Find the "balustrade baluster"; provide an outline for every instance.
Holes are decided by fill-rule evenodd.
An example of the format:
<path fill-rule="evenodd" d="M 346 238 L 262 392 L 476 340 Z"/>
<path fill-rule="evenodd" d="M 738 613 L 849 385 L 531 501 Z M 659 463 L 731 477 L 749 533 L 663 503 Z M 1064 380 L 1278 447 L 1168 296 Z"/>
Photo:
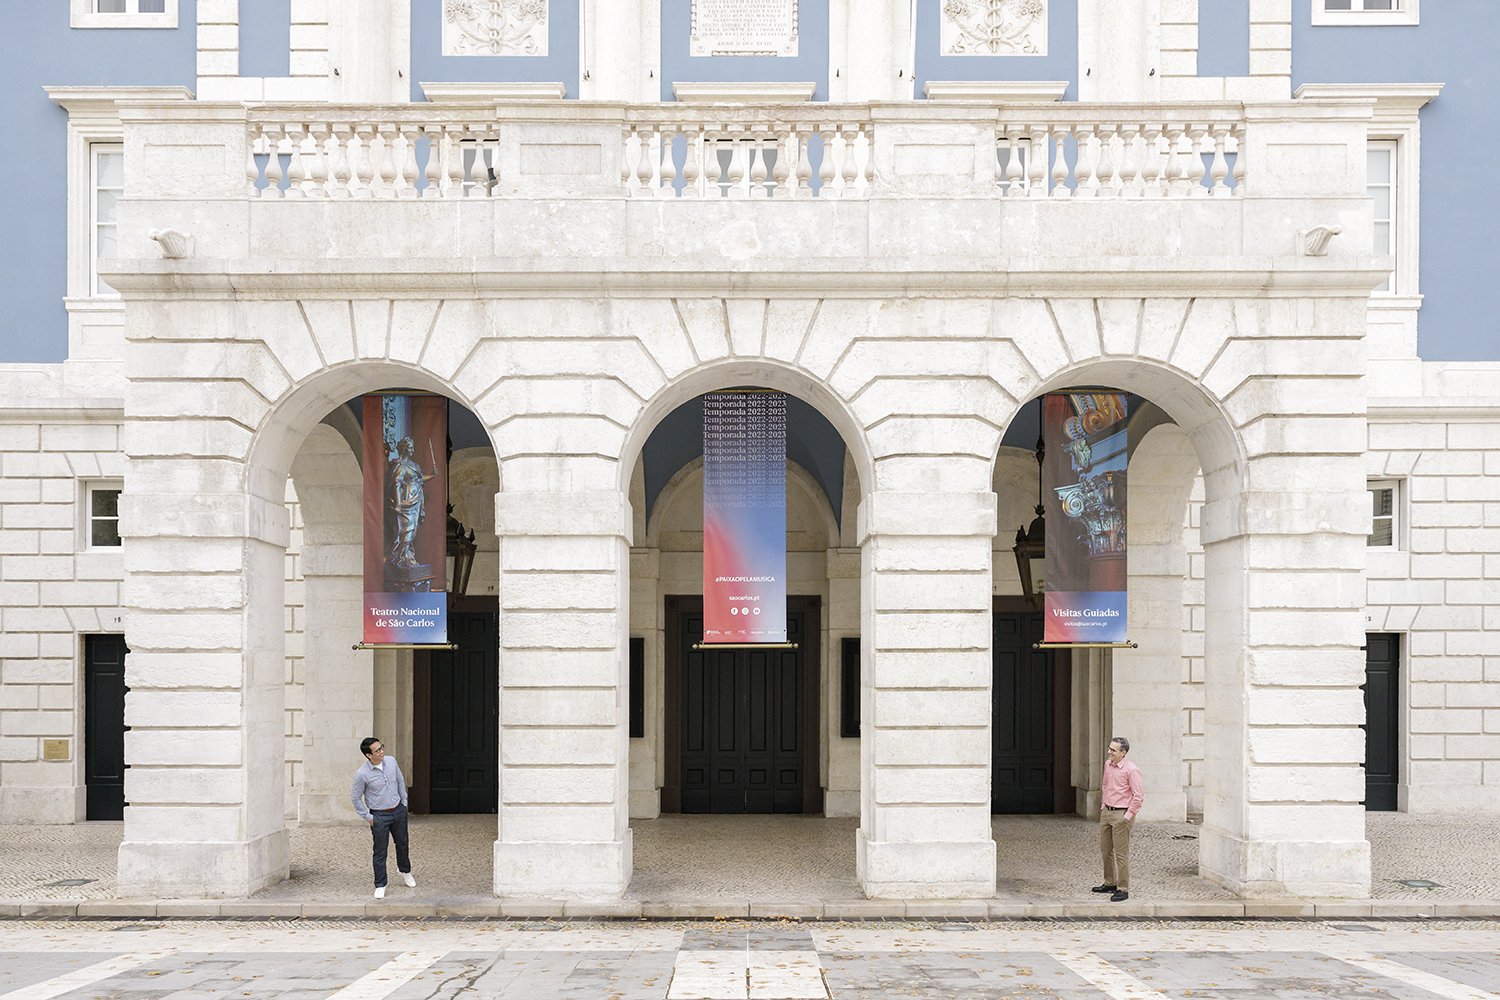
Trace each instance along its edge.
<path fill-rule="evenodd" d="M 1211 133 L 1214 149 L 1210 174 L 1212 185 L 1211 195 L 1215 197 L 1228 197 L 1231 193 L 1226 181 L 1228 174 L 1228 167 L 1225 150 L 1228 128 L 1220 125 L 1211 125 Z"/>
<path fill-rule="evenodd" d="M 464 160 L 464 192 L 466 198 L 488 198 L 488 179 L 482 137 L 476 136 L 471 128 L 466 133 L 466 139 L 461 149 Z"/>
<path fill-rule="evenodd" d="M 1162 127 L 1154 123 L 1146 123 L 1143 135 L 1143 145 L 1142 194 L 1149 199 L 1162 196 L 1161 179 L 1163 166 L 1160 142 Z"/>
<path fill-rule="evenodd" d="M 461 141 L 463 125 L 454 125 L 442 129 L 442 138 L 444 185 L 442 195 L 446 198 L 462 198 L 464 194 L 464 177 L 463 146 Z"/>
<path fill-rule="evenodd" d="M 1093 182 L 1095 174 L 1093 167 L 1095 130 L 1093 126 L 1085 125 L 1075 130 L 1074 198 L 1091 198 L 1097 196 L 1097 190 Z"/>
<path fill-rule="evenodd" d="M 1007 130 L 1007 161 L 1003 172 L 1004 192 L 1007 197 L 1021 197 L 1025 195 L 1023 179 L 1025 175 L 1022 165 L 1024 139 L 1014 126 Z"/>
<path fill-rule="evenodd" d="M 1171 123 L 1165 126 L 1167 146 L 1167 156 L 1165 174 L 1165 194 L 1169 197 L 1181 197 L 1186 195 L 1187 184 L 1181 146 L 1183 141 L 1185 126 Z"/>
<path fill-rule="evenodd" d="M 635 130 L 638 146 L 636 164 L 636 177 L 638 186 L 644 196 L 649 196 L 654 171 L 652 161 L 651 139 L 652 131 L 649 126 L 642 128 L 637 126 Z"/>
<path fill-rule="evenodd" d="M 353 135 L 348 144 L 348 155 L 350 175 L 349 191 L 351 197 L 357 199 L 368 199 L 373 197 L 372 180 L 374 173 L 374 152 L 371 146 L 373 141 L 374 127 L 366 122 L 353 126 Z"/>
<path fill-rule="evenodd" d="M 397 134 L 394 123 L 381 123 L 377 129 L 380 142 L 379 175 L 380 184 L 376 189 L 376 197 L 384 199 L 396 198 L 396 180 L 398 173 L 395 144 Z"/>
<path fill-rule="evenodd" d="M 262 197 L 280 198 L 284 196 L 281 186 L 283 174 L 280 158 L 281 131 L 278 126 L 270 126 L 265 128 L 268 154 L 265 171 L 267 184 L 262 193 Z"/>
<path fill-rule="evenodd" d="M 620 147 L 620 177 L 621 187 L 627 197 L 633 197 L 635 184 L 633 158 L 630 149 L 631 138 L 634 131 L 633 126 L 626 125 L 621 128 Z"/>
<path fill-rule="evenodd" d="M 350 183 L 349 144 L 352 136 L 350 125 L 343 123 L 333 123 L 330 127 L 332 139 L 332 161 L 330 167 L 329 189 L 328 194 L 331 199 L 344 200 L 351 196 Z"/>
<path fill-rule="evenodd" d="M 289 160 L 287 172 L 287 186 L 284 196 L 293 199 L 301 199 L 307 195 L 304 186 L 306 175 L 302 155 L 302 148 L 305 134 L 299 122 L 284 125 L 283 130 L 289 149 Z"/>
<path fill-rule="evenodd" d="M 1055 143 L 1055 157 L 1051 172 L 1052 182 L 1051 196 L 1055 198 L 1070 198 L 1074 192 L 1068 186 L 1069 170 L 1065 153 L 1065 142 L 1071 131 L 1071 126 L 1061 125 L 1053 128 L 1053 139 Z"/>
<path fill-rule="evenodd" d="M 252 124 L 247 132 L 247 155 L 244 169 L 247 185 L 247 192 L 250 197 L 259 197 L 262 193 L 258 187 L 260 177 L 260 168 L 256 158 L 256 150 L 261 141 L 260 128 Z"/>
<path fill-rule="evenodd" d="M 728 128 L 730 147 L 730 154 L 728 170 L 728 197 L 734 199 L 746 197 L 747 193 L 745 188 L 746 168 L 745 158 L 746 154 L 745 143 L 739 126 L 732 126 Z"/>
<path fill-rule="evenodd" d="M 1209 193 L 1203 182 L 1206 172 L 1202 151 L 1202 142 L 1207 130 L 1206 126 L 1190 125 L 1188 129 L 1188 135 L 1190 143 L 1189 157 L 1187 167 L 1188 193 L 1190 197 L 1206 197 Z"/>
<path fill-rule="evenodd" d="M 311 154 L 311 164 L 309 170 L 309 180 L 304 186 L 307 197 L 319 199 L 328 197 L 328 171 L 325 153 L 329 132 L 328 126 L 324 123 L 311 123 L 308 128 Z"/>
<path fill-rule="evenodd" d="M 722 125 L 712 124 L 705 127 L 704 140 L 704 150 L 706 170 L 706 186 L 703 194 L 709 198 L 720 198 L 726 196 L 722 187 L 723 165 L 720 158 L 721 133 Z"/>
<path fill-rule="evenodd" d="M 873 185 L 874 179 L 874 160 L 873 127 L 868 126 L 861 128 L 864 139 L 864 164 L 862 173 L 864 184 L 863 194 L 867 197 Z"/>
<path fill-rule="evenodd" d="M 818 197 L 823 198 L 834 198 L 838 196 L 834 186 L 834 128 L 830 125 L 823 125 L 818 128 L 822 146 L 819 168 L 819 184 Z"/>
<path fill-rule="evenodd" d="M 791 165 L 792 156 L 788 140 L 791 133 L 789 128 L 778 123 L 770 140 L 776 153 L 775 162 L 772 172 L 773 194 L 778 194 L 783 197 L 790 197 L 792 193 L 789 186 L 789 182 L 792 176 Z"/>
<path fill-rule="evenodd" d="M 677 174 L 676 170 L 674 145 L 677 128 L 671 125 L 663 125 L 659 127 L 660 163 L 659 172 L 660 184 L 656 192 L 658 198 L 676 198 L 675 182 Z"/>
<path fill-rule="evenodd" d="M 428 124 L 421 127 L 421 132 L 427 141 L 427 159 L 423 169 L 424 187 L 420 195 L 425 198 L 436 198 L 441 196 L 441 180 L 442 176 L 440 158 L 442 151 L 442 126 Z"/>
<path fill-rule="evenodd" d="M 842 197 L 852 197 L 857 195 L 856 180 L 858 174 L 856 158 L 857 154 L 855 139 L 859 127 L 851 125 L 842 125 L 840 129 L 842 164 Z"/>
<path fill-rule="evenodd" d="M 692 126 L 684 130 L 685 153 L 684 158 L 683 173 L 682 198 L 702 198 L 704 133 L 701 126 Z"/>
<path fill-rule="evenodd" d="M 406 124 L 401 127 L 400 136 L 403 146 L 402 162 L 400 176 L 401 182 L 396 197 L 403 199 L 413 199 L 418 197 L 417 180 L 419 172 L 416 157 L 416 142 L 419 131 L 417 126 Z"/>
<path fill-rule="evenodd" d="M 1245 130 L 1242 125 L 1233 127 L 1232 134 L 1235 141 L 1235 161 L 1231 175 L 1234 181 L 1233 194 L 1238 197 L 1243 197 L 1246 193 L 1246 145 Z"/>
<path fill-rule="evenodd" d="M 794 147 L 796 184 L 795 191 L 798 196 L 805 195 L 811 196 L 814 192 L 811 186 L 812 171 L 811 152 L 811 137 L 814 133 L 813 126 L 801 126 L 794 130 L 792 141 Z"/>
<path fill-rule="evenodd" d="M 1128 123 L 1121 127 L 1122 157 L 1120 176 L 1120 193 L 1122 197 L 1135 198 L 1140 196 L 1139 182 L 1140 162 L 1137 144 L 1137 137 L 1141 128 L 1133 123 Z"/>
<path fill-rule="evenodd" d="M 1028 148 L 1026 169 L 1027 175 L 1027 196 L 1033 198 L 1043 198 L 1048 196 L 1047 165 L 1049 144 L 1045 126 L 1027 125 L 1024 130 Z"/>
<path fill-rule="evenodd" d="M 1102 128 L 1099 138 L 1099 160 L 1097 172 L 1099 197 L 1116 197 L 1120 193 L 1116 184 L 1117 160 L 1114 149 L 1115 140 L 1118 129 L 1115 125 L 1107 125 Z"/>
<path fill-rule="evenodd" d="M 752 198 L 764 198 L 769 196 L 770 192 L 766 185 L 766 181 L 769 171 L 767 162 L 768 142 L 765 126 L 758 125 L 753 128 L 749 143 L 750 170 L 749 175 L 749 193 Z"/>

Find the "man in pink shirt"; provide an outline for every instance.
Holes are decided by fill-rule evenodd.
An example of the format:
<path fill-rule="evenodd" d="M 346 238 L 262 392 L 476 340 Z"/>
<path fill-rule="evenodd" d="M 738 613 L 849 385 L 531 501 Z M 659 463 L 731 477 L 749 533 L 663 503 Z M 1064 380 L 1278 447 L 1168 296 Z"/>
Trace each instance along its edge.
<path fill-rule="evenodd" d="M 1129 841 L 1134 819 L 1143 804 L 1143 785 L 1141 772 L 1134 763 L 1126 759 L 1130 746 L 1127 738 L 1115 737 L 1110 741 L 1102 781 L 1100 840 L 1104 877 L 1104 883 L 1091 889 L 1097 893 L 1110 893 L 1110 901 L 1123 901 L 1129 898 Z"/>

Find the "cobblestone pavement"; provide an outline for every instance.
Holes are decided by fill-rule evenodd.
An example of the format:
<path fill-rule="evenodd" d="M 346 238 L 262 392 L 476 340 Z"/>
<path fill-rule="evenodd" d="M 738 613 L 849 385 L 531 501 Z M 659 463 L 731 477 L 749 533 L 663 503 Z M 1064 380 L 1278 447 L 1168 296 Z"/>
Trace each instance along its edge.
<path fill-rule="evenodd" d="M 1248 1000 L 1321 997 L 1477 1000 L 1500 984 L 1500 923 L 1307 924 L 1136 922 L 990 924 L 899 922 L 855 925 L 740 922 L 369 923 L 337 921 L 199 923 L 12 921 L 0 946 L 0 997 L 33 1000 L 56 997 L 198 1000 L 214 997 L 366 1000 L 489 997 L 541 1000 L 872 1000 L 1043 998 L 1146 1000 L 1215 997 Z"/>
<path fill-rule="evenodd" d="M 778 902 L 859 899 L 854 863 L 855 820 L 770 816 L 672 816 L 656 821 L 634 821 L 634 875 L 627 898 L 645 900 L 763 899 Z M 1500 854 L 1493 849 L 1493 820 L 1372 813 L 1366 823 L 1373 851 L 1373 898 L 1427 900 L 1500 899 Z M 115 896 L 115 857 L 123 827 L 119 822 L 46 827 L 0 826 L 0 898 L 34 900 L 109 899 Z M 1081 891 L 1098 881 L 1096 826 L 1088 821 L 1066 817 L 997 817 L 998 897 L 1005 900 L 1078 901 Z M 413 817 L 412 848 L 419 889 L 409 891 L 393 880 L 391 899 L 489 898 L 496 818 L 486 815 Z M 266 900 L 364 900 L 371 880 L 364 826 L 292 829 L 292 878 L 256 896 Z M 1158 823 L 1139 826 L 1132 839 L 1133 899 L 1228 900 L 1231 895 L 1196 875 L 1198 826 Z M 1428 879 L 1442 888 L 1421 890 L 1400 885 L 1399 879 Z M 91 880 L 85 885 L 50 885 L 75 878 Z"/>

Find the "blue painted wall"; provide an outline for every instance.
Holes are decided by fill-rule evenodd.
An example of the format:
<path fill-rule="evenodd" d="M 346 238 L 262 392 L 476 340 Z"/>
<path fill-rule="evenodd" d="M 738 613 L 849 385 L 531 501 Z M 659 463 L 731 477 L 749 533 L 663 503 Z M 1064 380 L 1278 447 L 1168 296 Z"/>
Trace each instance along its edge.
<path fill-rule="evenodd" d="M 1422 177 L 1419 288 L 1424 297 L 1420 315 L 1419 353 L 1424 360 L 1500 360 L 1500 340 L 1488 291 L 1500 270 L 1500 248 L 1493 231 L 1500 216 L 1500 189 L 1485 179 L 1495 145 L 1493 131 L 1479 123 L 1495 120 L 1495 95 L 1500 92 L 1500 62 L 1495 53 L 1496 4 L 1491 0 L 1442 0 L 1421 4 L 1421 26 L 1362 27 L 1310 26 L 1310 0 L 1297 0 L 1293 21 L 1293 83 L 1433 82 L 1446 84 L 1441 94 L 1421 114 Z"/>
<path fill-rule="evenodd" d="M 291 0 L 242 0 L 239 6 L 240 46 L 239 73 L 245 77 L 290 77 Z"/>
<path fill-rule="evenodd" d="M 678 82 L 811 82 L 815 84 L 813 100 L 827 101 L 829 69 L 829 24 L 827 0 L 803 0 L 799 5 L 798 55 L 794 57 L 694 57 L 690 55 L 691 18 L 689 0 L 661 0 L 661 101 L 673 101 L 672 83 Z"/>
<path fill-rule="evenodd" d="M 1249 75 L 1249 0 L 1210 0 L 1199 4 L 1199 34 L 1198 75 L 1202 77 L 1243 77 Z"/>
<path fill-rule="evenodd" d="M 580 28 L 578 0 L 550 0 L 547 56 L 506 57 L 478 56 L 442 56 L 442 0 L 411 0 L 412 75 L 411 98 L 417 101 L 425 100 L 419 84 L 425 82 L 560 82 L 566 85 L 566 98 L 578 98 Z"/>
<path fill-rule="evenodd" d="M 916 98 L 922 98 L 926 81 L 1011 81 L 1062 80 L 1069 81 L 1064 100 L 1077 100 L 1078 40 L 1076 0 L 1051 0 L 1048 9 L 1048 38 L 1046 56 L 945 56 L 940 53 L 940 19 L 943 0 L 918 0 L 916 43 Z"/>
<path fill-rule="evenodd" d="M 196 77 L 196 0 L 180 0 L 178 29 L 115 30 L 111 29 L 70 29 L 67 2 L 21 3 L 0 1 L 0 94 L 4 94 L 3 131 L 14 140 L 22 136 L 35 154 L 25 157 L 26 171 L 13 159 L 5 211 L 9 234 L 0 251 L 0 362 L 57 362 L 65 359 L 67 347 L 67 326 L 63 300 L 66 290 L 66 113 L 49 100 L 41 88 L 53 85 L 194 85 Z"/>

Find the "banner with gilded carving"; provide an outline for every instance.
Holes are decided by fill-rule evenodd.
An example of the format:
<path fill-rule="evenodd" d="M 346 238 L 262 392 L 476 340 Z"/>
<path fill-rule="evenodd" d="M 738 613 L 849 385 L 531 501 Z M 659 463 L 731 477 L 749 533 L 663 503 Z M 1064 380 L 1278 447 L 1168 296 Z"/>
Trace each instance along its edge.
<path fill-rule="evenodd" d="M 364 621 L 363 632 L 365 644 L 441 644 L 447 642 L 446 552 L 447 454 L 447 399 L 437 395 L 369 394 L 362 399 Z"/>
<path fill-rule="evenodd" d="M 786 396 L 778 392 L 753 390 L 710 393 L 703 397 L 704 486 L 704 643 L 786 643 Z"/>
<path fill-rule="evenodd" d="M 1126 483 L 1128 452 L 1127 396 L 1121 392 L 1051 392 L 1043 397 L 1042 425 L 1045 456 L 1042 469 L 1046 532 L 1045 551 L 1044 635 L 1046 643 L 1125 643 L 1127 630 Z"/>

